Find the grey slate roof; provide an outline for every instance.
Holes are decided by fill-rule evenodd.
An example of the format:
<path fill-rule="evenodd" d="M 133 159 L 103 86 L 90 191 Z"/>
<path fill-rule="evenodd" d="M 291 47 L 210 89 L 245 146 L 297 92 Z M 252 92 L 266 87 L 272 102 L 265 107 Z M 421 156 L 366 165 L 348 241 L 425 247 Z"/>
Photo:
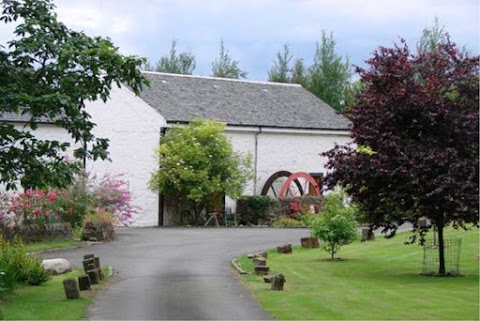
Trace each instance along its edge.
<path fill-rule="evenodd" d="M 18 122 L 25 123 L 30 121 L 31 117 L 31 115 L 27 113 L 28 114 L 20 114 L 9 112 L 0 112 L 0 121 L 13 122 Z M 36 120 L 39 123 L 54 123 L 54 122 L 51 118 L 45 117 L 41 117 Z"/>
<path fill-rule="evenodd" d="M 140 96 L 144 101 L 164 116 L 169 123 L 182 122 L 187 122 L 195 118 L 201 118 L 217 120 L 232 125 L 273 127 L 281 128 L 347 130 L 350 122 L 341 115 L 337 114 L 335 110 L 299 85 L 261 82 L 169 74 L 164 73 L 144 72 L 145 76 L 151 81 L 151 86 L 144 88 Z"/>

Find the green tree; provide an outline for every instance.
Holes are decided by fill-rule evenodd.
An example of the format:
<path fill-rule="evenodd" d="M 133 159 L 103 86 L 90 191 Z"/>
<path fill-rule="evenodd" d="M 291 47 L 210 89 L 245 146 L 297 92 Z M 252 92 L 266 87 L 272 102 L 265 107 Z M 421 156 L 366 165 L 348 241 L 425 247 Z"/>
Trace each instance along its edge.
<path fill-rule="evenodd" d="M 194 224 L 198 225 L 202 213 L 212 200 L 212 195 L 220 195 L 224 194 L 234 199 L 240 196 L 247 181 L 251 176 L 251 156 L 244 157 L 234 152 L 230 142 L 223 132 L 225 125 L 215 121 L 193 120 L 187 126 L 170 128 L 162 138 L 158 152 L 160 170 L 153 172 L 149 185 L 152 190 L 162 193 L 169 199 L 174 201 L 178 206 L 189 203 L 194 215 Z"/>
<path fill-rule="evenodd" d="M 306 68 L 303 59 L 297 58 L 299 59 L 295 59 L 293 66 L 291 78 L 290 82 L 293 83 L 300 84 L 305 87 L 306 85 Z"/>
<path fill-rule="evenodd" d="M 344 196 L 343 192 L 336 190 L 324 198 L 324 207 L 317 217 L 313 220 L 311 230 L 312 235 L 318 238 L 324 242 L 323 248 L 331 255 L 331 259 L 333 260 L 335 255 L 343 245 L 349 244 L 356 239 L 357 235 L 356 229 L 357 223 L 354 219 L 358 209 L 352 204 L 348 205 L 344 204 Z"/>
<path fill-rule="evenodd" d="M 446 31 L 444 26 L 440 26 L 439 22 L 438 17 L 435 17 L 433 25 L 424 29 L 423 29 L 421 38 L 417 43 L 417 50 L 419 53 L 423 53 L 432 51 L 437 50 L 439 44 L 446 44 L 447 40 L 446 35 Z"/>
<path fill-rule="evenodd" d="M 290 54 L 290 47 L 287 43 L 283 45 L 283 51 L 278 51 L 276 61 L 274 61 L 274 64 L 268 73 L 268 81 L 274 82 L 287 83 L 292 83 L 301 84 L 302 86 L 306 86 L 306 68 L 303 59 L 298 58 L 293 60 L 293 55 Z M 294 64 L 292 66 L 292 59 Z"/>
<path fill-rule="evenodd" d="M 159 72 L 163 72 L 176 74 L 180 74 L 191 75 L 196 67 L 195 56 L 189 52 L 182 52 L 178 53 L 176 48 L 177 46 L 177 41 L 173 39 L 170 50 L 168 55 L 162 56 L 153 69 L 151 63 L 147 62 L 144 66 L 145 70 L 150 70 Z"/>
<path fill-rule="evenodd" d="M 95 126 L 85 108 L 86 101 L 108 100 L 112 85 L 127 84 L 137 95 L 148 82 L 142 75 L 138 68 L 146 61 L 135 56 L 123 56 L 108 38 L 90 37 L 81 32 L 71 30 L 58 20 L 51 0 L 10 0 L 1 2 L 2 12 L 0 18 L 4 23 L 17 23 L 11 40 L 0 46 L 0 114 L 21 114 L 28 118 L 25 126 L 16 126 L 7 122 L 0 122 L 0 183 L 6 184 L 6 189 L 16 189 L 16 179 L 20 179 L 23 185 L 34 185 L 41 187 L 46 185 L 62 187 L 72 181 L 74 175 L 81 167 L 78 162 L 64 162 L 64 153 L 69 145 L 67 142 L 38 138 L 34 134 L 39 122 L 46 118 L 52 120 L 56 126 L 66 130 L 76 144 L 75 158 L 107 159 L 108 140 L 95 137 L 92 131 Z"/>
<path fill-rule="evenodd" d="M 234 78 L 232 79 L 246 78 L 247 73 L 241 70 L 239 66 L 238 67 L 239 62 L 232 59 L 229 54 L 229 50 L 224 48 L 224 43 L 222 39 L 220 43 L 220 48 L 219 57 L 215 59 L 215 60 L 212 64 L 212 69 L 211 69 L 213 77 L 226 78 Z"/>
<path fill-rule="evenodd" d="M 306 88 L 311 92 L 328 104 L 337 110 L 341 111 L 345 108 L 350 88 L 351 78 L 352 74 L 348 57 L 344 59 L 335 52 L 336 43 L 333 37 L 333 32 L 328 37 L 323 29 L 321 43 L 316 43 L 316 50 L 313 63 L 308 70 L 307 75 Z"/>
<path fill-rule="evenodd" d="M 290 77 L 291 71 L 290 63 L 293 57 L 290 53 L 289 44 L 287 43 L 283 45 L 283 52 L 279 51 L 277 54 L 276 62 L 275 60 L 273 66 L 268 73 L 268 81 L 274 82 L 287 83 L 291 82 L 291 75 Z"/>

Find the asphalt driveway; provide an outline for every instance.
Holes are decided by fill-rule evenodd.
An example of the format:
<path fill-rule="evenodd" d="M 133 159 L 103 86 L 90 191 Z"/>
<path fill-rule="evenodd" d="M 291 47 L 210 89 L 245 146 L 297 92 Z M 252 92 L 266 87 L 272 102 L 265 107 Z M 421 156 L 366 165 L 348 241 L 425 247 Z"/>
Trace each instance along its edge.
<path fill-rule="evenodd" d="M 252 320 L 271 319 L 270 315 L 264 311 L 239 283 L 237 277 L 229 263 L 232 258 L 258 250 L 265 250 L 288 242 L 298 244 L 301 237 L 309 236 L 309 229 L 230 228 L 192 229 L 148 228 L 146 229 L 119 229 L 117 241 L 91 247 L 45 253 L 41 257 L 48 258 L 67 258 L 75 266 L 79 267 L 84 254 L 92 253 L 100 257 L 102 265 L 111 265 L 118 273 L 109 284 L 107 289 L 101 290 L 88 312 L 90 319 L 145 320 L 179 319 L 186 320 Z"/>

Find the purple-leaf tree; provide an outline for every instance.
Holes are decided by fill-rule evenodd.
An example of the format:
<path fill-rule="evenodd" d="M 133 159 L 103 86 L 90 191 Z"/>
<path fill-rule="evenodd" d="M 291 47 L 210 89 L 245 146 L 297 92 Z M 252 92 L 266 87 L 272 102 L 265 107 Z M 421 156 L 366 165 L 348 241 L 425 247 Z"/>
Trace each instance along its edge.
<path fill-rule="evenodd" d="M 357 103 L 345 113 L 352 122 L 352 136 L 354 145 L 338 146 L 322 155 L 329 157 L 327 168 L 333 172 L 325 178 L 329 187 L 339 183 L 364 209 L 363 220 L 373 228 L 383 227 L 390 236 L 394 236 L 397 226 L 409 221 L 417 232 L 409 240 L 423 242 L 426 231 L 432 227 L 438 229 L 439 260 L 438 274 L 445 275 L 445 261 L 443 228 L 449 224 L 464 228 L 470 223 L 478 227 L 479 199 L 479 57 L 472 57 L 458 50 L 446 34 L 447 42 L 428 52 L 412 54 L 404 41 L 392 48 L 380 47 L 367 62 L 368 69 L 356 68 L 361 77 L 362 89 L 357 96 Z M 418 220 L 423 217 L 429 219 L 430 224 L 423 228 L 418 226 Z"/>

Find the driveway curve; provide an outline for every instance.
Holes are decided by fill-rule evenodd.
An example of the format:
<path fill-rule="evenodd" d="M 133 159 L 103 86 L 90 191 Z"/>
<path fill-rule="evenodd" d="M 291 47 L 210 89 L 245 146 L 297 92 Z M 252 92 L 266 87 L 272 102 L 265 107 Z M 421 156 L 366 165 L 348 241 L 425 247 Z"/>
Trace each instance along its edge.
<path fill-rule="evenodd" d="M 47 258 L 59 257 L 69 259 L 74 266 L 81 267 L 81 261 L 84 254 L 92 253 L 100 257 L 102 265 L 112 265 L 117 273 L 106 289 L 100 291 L 88 312 L 90 319 L 143 320 L 258 320 L 272 319 L 270 315 L 262 309 L 237 280 L 229 262 L 235 257 L 259 250 L 265 250 L 286 243 L 299 244 L 299 239 L 309 235 L 309 229 L 237 228 L 203 228 L 199 229 L 167 228 L 145 228 L 141 229 L 119 229 L 116 242 L 95 245 L 91 247 L 45 253 L 40 256 Z"/>

